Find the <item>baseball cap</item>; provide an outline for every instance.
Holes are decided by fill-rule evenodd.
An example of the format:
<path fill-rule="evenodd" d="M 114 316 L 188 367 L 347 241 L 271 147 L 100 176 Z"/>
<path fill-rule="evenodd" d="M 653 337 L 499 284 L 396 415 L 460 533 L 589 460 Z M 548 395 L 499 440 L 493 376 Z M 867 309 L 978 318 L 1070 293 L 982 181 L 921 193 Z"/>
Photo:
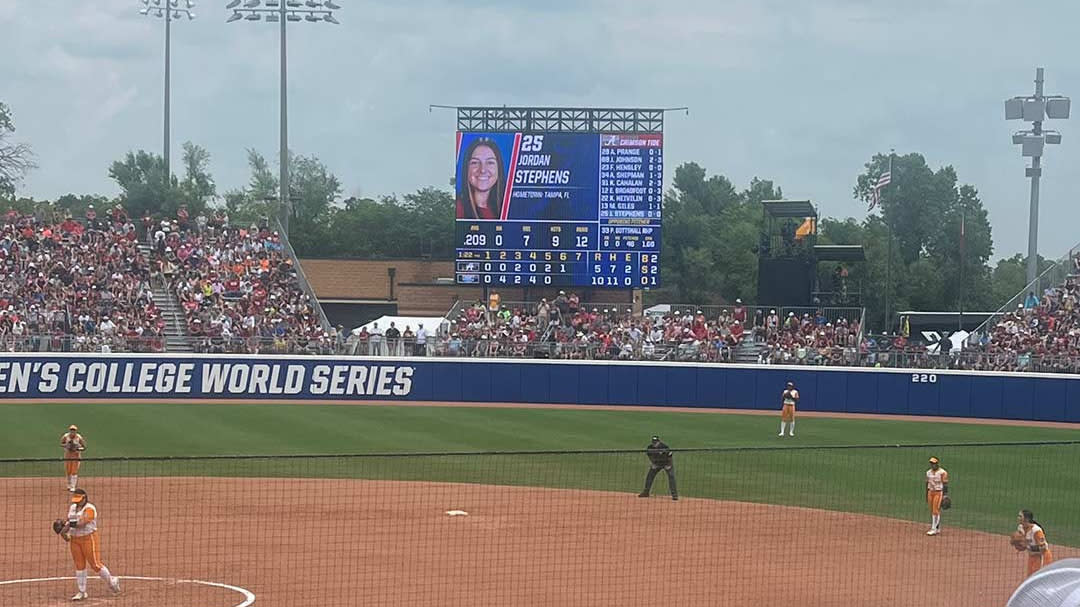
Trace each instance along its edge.
<path fill-rule="evenodd" d="M 930 457 L 929 459 L 929 463 L 935 464 L 939 463 L 939 459 L 936 457 Z"/>
<path fill-rule="evenodd" d="M 652 441 L 657 442 L 660 440 L 660 437 L 656 435 L 654 435 L 650 438 L 652 438 Z"/>

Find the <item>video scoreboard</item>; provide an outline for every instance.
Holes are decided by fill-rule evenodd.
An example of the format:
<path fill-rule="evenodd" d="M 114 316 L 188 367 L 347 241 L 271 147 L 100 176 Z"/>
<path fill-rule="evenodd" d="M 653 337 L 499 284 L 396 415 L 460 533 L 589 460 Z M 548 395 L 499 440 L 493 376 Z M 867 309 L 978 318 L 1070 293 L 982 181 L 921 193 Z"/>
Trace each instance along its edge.
<path fill-rule="evenodd" d="M 661 134 L 611 134 L 560 132 L 458 132 L 457 139 L 456 196 L 456 282 L 495 287 L 563 286 L 650 289 L 660 286 L 660 248 L 663 183 L 663 143 Z"/>

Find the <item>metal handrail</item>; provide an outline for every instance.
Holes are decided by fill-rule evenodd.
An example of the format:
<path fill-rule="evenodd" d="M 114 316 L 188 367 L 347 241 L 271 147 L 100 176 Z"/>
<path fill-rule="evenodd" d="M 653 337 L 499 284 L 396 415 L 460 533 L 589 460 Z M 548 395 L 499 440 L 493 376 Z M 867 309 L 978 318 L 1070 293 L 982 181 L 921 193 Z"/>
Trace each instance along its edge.
<path fill-rule="evenodd" d="M 1056 260 L 1033 280 L 1024 286 L 1022 290 L 1008 300 L 982 323 L 971 332 L 972 339 L 977 339 L 995 326 L 1001 317 L 1016 310 L 1018 304 L 1022 305 L 1028 293 L 1035 293 L 1038 298 L 1046 288 L 1062 284 L 1071 272 L 1074 257 L 1080 250 L 1080 243 L 1076 243 L 1064 256 Z"/>
<path fill-rule="evenodd" d="M 324 331 L 329 331 L 332 327 L 313 289 L 308 280 L 297 255 L 293 248 L 286 232 L 283 228 L 279 218 L 273 217 L 276 228 L 280 235 L 286 251 L 293 261 L 293 266 L 297 271 L 297 277 L 301 287 L 313 303 L 316 310 L 319 316 L 320 323 Z"/>

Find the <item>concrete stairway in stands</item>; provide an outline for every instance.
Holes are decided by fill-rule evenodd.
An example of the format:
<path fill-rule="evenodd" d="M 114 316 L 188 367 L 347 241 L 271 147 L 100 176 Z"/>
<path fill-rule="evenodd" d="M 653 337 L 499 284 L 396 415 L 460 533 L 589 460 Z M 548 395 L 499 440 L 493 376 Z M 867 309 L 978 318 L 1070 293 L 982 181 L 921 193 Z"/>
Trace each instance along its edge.
<path fill-rule="evenodd" d="M 159 274 L 151 276 L 151 285 L 155 303 L 159 309 L 165 322 L 166 352 L 192 352 L 193 350 L 188 333 L 184 313 L 175 295 L 168 287 L 164 277 Z M 148 259 L 152 258 L 152 250 L 150 246 L 140 242 L 139 249 Z"/>
<path fill-rule="evenodd" d="M 737 346 L 735 350 L 735 362 L 741 363 L 752 364 L 758 363 L 758 358 L 760 354 L 766 347 L 765 343 L 759 343 L 754 341 L 752 337 L 748 337 Z"/>

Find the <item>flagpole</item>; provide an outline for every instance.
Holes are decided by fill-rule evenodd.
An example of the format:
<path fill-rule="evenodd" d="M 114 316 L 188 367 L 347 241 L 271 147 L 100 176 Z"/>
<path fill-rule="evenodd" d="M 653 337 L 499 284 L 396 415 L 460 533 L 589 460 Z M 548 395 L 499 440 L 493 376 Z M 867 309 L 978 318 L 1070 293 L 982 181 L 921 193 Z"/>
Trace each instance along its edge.
<path fill-rule="evenodd" d="M 960 244 L 959 256 L 960 262 L 959 274 L 960 280 L 958 330 L 963 330 L 964 298 L 965 291 L 964 280 L 965 246 L 965 209 L 961 201 Z"/>

